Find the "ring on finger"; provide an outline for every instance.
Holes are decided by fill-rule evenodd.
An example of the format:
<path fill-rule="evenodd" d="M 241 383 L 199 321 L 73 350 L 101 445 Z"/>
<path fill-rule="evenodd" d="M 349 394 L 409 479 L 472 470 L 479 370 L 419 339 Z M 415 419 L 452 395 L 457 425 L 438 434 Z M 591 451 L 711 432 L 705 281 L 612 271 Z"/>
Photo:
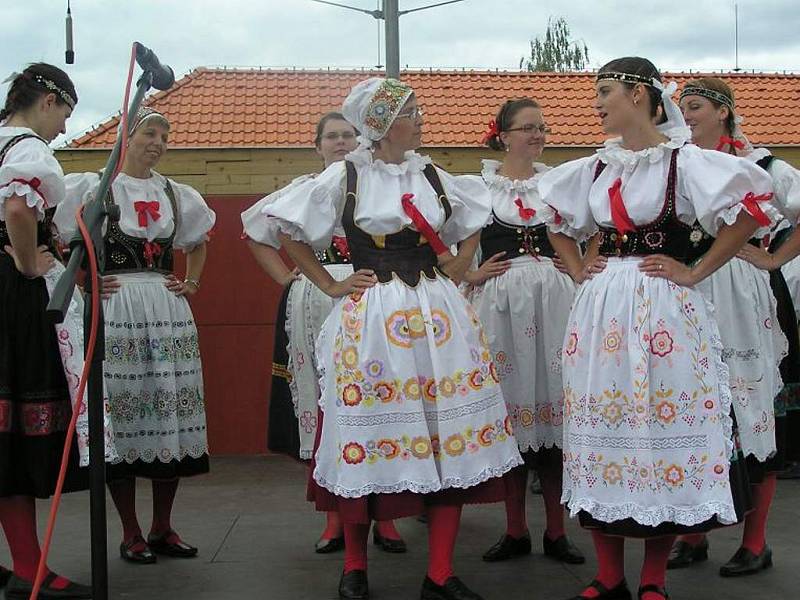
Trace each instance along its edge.
<path fill-rule="evenodd" d="M 663 263 L 658 265 L 658 270 L 661 271 L 663 271 L 664 267 Z"/>

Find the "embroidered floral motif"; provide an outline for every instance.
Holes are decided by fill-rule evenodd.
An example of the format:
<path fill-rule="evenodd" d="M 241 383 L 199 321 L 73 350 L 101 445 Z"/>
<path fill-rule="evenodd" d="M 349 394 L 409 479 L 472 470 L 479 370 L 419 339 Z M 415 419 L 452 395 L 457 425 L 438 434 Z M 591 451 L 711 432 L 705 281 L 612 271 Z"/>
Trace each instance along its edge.
<path fill-rule="evenodd" d="M 437 347 L 443 346 L 451 337 L 451 327 L 449 318 L 443 310 L 435 309 L 431 311 L 432 326 L 434 335 L 434 340 Z"/>
<path fill-rule="evenodd" d="M 309 411 L 304 411 L 302 415 L 299 418 L 299 423 L 305 432 L 310 434 L 316 429 L 317 425 L 317 417 Z"/>
<path fill-rule="evenodd" d="M 613 360 L 616 365 L 620 367 L 621 361 L 620 351 L 623 345 L 625 330 L 621 327 L 615 318 L 612 318 L 607 329 L 603 333 L 603 340 L 597 351 L 601 359 L 601 364 L 605 364 L 608 359 Z"/>
<path fill-rule="evenodd" d="M 426 335 L 425 323 L 424 318 L 420 309 L 416 308 L 406 311 L 402 310 L 393 312 L 386 322 L 386 332 L 390 342 L 398 346 L 406 348 L 411 348 L 414 339 L 423 339 Z"/>
<path fill-rule="evenodd" d="M 502 443 L 513 439 L 511 421 L 508 417 L 504 420 L 500 420 L 477 427 L 469 427 L 462 431 L 450 434 L 441 445 L 439 435 L 410 437 L 406 435 L 396 438 L 382 438 L 361 443 L 351 441 L 341 446 L 341 457 L 344 462 L 351 465 L 357 465 L 365 461 L 370 465 L 382 460 L 409 460 L 413 458 L 423 460 L 433 457 L 438 460 L 448 458 L 455 459 L 465 454 L 474 454 L 497 443 Z"/>

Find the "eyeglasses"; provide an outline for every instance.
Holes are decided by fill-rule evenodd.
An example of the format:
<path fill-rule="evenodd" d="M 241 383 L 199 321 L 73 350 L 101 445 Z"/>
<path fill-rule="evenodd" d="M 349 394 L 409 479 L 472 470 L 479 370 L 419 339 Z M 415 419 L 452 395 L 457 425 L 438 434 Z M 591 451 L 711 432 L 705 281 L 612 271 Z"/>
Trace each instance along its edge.
<path fill-rule="evenodd" d="M 403 112 L 397 114 L 395 118 L 408 118 L 414 120 L 423 116 L 424 112 L 421 107 L 417 106 L 407 111 Z"/>
<path fill-rule="evenodd" d="M 526 125 L 520 127 L 507 129 L 504 131 L 508 132 L 521 131 L 526 134 L 530 134 L 535 131 L 542 135 L 546 135 L 551 133 L 551 129 L 545 125 L 526 124 Z"/>
<path fill-rule="evenodd" d="M 330 132 L 322 136 L 324 140 L 332 141 L 336 141 L 341 138 L 341 139 L 346 141 L 355 139 L 356 134 L 348 131 L 349 132 Z"/>

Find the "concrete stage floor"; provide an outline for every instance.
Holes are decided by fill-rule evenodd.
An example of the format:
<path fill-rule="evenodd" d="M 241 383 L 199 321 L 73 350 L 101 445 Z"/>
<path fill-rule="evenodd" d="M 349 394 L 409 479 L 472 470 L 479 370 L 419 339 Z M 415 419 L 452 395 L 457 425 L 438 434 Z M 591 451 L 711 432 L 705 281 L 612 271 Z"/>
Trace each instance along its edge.
<path fill-rule="evenodd" d="M 282 456 L 263 457 L 226 457 L 213 459 L 211 475 L 185 480 L 178 492 L 173 525 L 187 541 L 201 548 L 198 558 L 187 560 L 160 558 L 156 565 L 137 566 L 123 562 L 117 553 L 122 528 L 108 499 L 110 598 L 132 600 L 168 599 L 173 600 L 335 600 L 344 554 L 315 555 L 312 548 L 323 527 L 324 515 L 315 513 L 305 500 L 306 467 Z M 541 536 L 544 518 L 541 496 L 528 495 L 528 517 L 535 548 L 533 555 L 497 564 L 484 563 L 480 557 L 504 532 L 505 518 L 502 505 L 468 506 L 464 509 L 455 562 L 456 574 L 487 600 L 563 600 L 578 593 L 596 570 L 590 538 L 572 519 L 568 524 L 569 535 L 588 557 L 587 564 L 575 567 L 556 563 L 541 555 Z M 800 481 L 780 481 L 767 536 L 774 553 L 774 568 L 749 578 L 720 579 L 717 569 L 737 550 L 741 535 L 740 526 L 712 532 L 710 561 L 692 568 L 668 573 L 667 588 L 673 600 L 771 600 L 800 598 Z M 417 600 L 427 563 L 426 527 L 412 518 L 397 523 L 410 549 L 406 555 L 388 555 L 370 545 L 370 589 L 373 600 Z M 88 493 L 65 495 L 51 555 L 50 566 L 64 575 L 85 583 L 90 581 Z M 635 594 L 644 543 L 632 540 L 627 543 L 626 568 L 628 581 Z M 142 527 L 146 534 L 150 524 L 151 507 L 149 483 L 140 480 L 137 499 Z M 10 567 L 7 547 L 0 541 L 0 564 Z M 39 503 L 39 520 L 41 527 L 47 519 L 48 502 Z"/>

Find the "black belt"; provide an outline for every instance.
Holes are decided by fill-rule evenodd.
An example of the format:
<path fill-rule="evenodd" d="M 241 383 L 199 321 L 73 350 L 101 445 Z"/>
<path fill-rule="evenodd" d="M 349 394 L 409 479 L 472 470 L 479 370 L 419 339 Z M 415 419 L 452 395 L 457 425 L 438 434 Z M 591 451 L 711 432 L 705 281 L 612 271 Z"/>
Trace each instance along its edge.
<path fill-rule="evenodd" d="M 351 246 L 351 257 L 354 270 L 367 269 L 373 269 L 380 283 L 386 283 L 396 276 L 409 285 L 415 286 L 423 273 L 430 278 L 435 278 L 439 272 L 437 268 L 438 262 L 436 255 L 429 245 L 418 246 L 419 247 L 394 249 L 358 248 Z"/>

